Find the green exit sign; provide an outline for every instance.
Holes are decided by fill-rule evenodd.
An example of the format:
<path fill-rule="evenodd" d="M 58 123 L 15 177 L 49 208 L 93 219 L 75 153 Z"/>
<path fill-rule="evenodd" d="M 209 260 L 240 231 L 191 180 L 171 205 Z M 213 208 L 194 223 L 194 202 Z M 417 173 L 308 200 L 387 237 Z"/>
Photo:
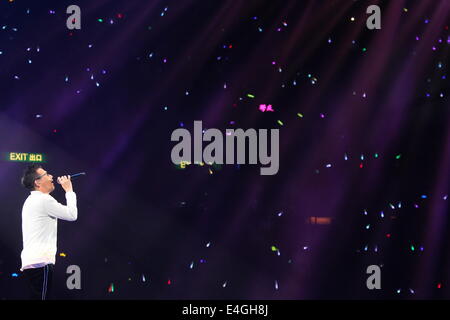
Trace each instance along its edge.
<path fill-rule="evenodd" d="M 7 161 L 18 162 L 30 162 L 41 163 L 45 162 L 45 158 L 43 154 L 37 153 L 24 153 L 14 152 L 11 152 L 7 153 Z"/>

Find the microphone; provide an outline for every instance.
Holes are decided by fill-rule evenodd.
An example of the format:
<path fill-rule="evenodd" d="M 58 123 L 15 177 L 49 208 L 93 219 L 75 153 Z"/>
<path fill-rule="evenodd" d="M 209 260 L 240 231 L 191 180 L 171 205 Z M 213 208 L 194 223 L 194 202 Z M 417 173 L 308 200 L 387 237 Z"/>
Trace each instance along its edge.
<path fill-rule="evenodd" d="M 82 175 L 86 175 L 86 173 L 84 172 L 80 172 L 82 173 L 78 173 L 76 174 L 70 175 L 70 178 L 72 178 Z"/>
<path fill-rule="evenodd" d="M 78 173 L 70 175 L 70 177 L 71 179 L 82 175 L 86 175 L 86 173 L 84 172 L 80 172 L 82 173 Z M 57 181 L 58 184 L 61 184 L 59 183 L 61 182 Z"/>

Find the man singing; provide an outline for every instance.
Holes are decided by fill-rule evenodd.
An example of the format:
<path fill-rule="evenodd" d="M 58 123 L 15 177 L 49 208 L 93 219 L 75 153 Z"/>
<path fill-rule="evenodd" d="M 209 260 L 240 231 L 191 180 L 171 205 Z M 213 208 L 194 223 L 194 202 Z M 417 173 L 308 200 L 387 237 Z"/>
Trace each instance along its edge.
<path fill-rule="evenodd" d="M 76 221 L 78 212 L 76 195 L 73 191 L 70 176 L 62 176 L 57 179 L 58 182 L 66 192 L 65 194 L 67 205 L 65 206 L 57 202 L 50 194 L 55 188 L 53 181 L 53 176 L 49 174 L 39 164 L 31 164 L 25 170 L 21 182 L 24 187 L 31 191 L 23 206 L 22 213 L 22 221 L 23 249 L 21 255 L 22 265 L 21 270 L 29 283 L 31 299 L 38 300 L 45 300 L 49 297 L 51 286 L 53 269 L 57 248 L 57 220 Z"/>

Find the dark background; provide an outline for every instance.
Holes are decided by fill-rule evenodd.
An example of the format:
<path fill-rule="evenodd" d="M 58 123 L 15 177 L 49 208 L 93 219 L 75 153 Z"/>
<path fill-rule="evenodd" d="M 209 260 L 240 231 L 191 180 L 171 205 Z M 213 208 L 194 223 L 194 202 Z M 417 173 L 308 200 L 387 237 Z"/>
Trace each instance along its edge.
<path fill-rule="evenodd" d="M 26 299 L 25 284 L 19 271 L 22 246 L 21 209 L 28 193 L 19 183 L 25 164 L 4 161 L 6 152 L 39 152 L 46 155 L 45 169 L 55 176 L 85 171 L 88 175 L 73 181 L 78 200 L 79 218 L 76 222 L 58 222 L 58 251 L 53 290 L 55 299 L 386 299 L 449 298 L 448 199 L 450 148 L 448 81 L 450 2 L 445 0 L 387 1 L 338 0 L 322 1 L 169 1 L 0 1 L 0 212 L 0 299 Z M 260 176 L 260 165 L 190 166 L 182 170 L 171 163 L 171 132 L 182 126 L 192 131 L 194 119 L 203 121 L 203 128 L 280 128 L 280 169 L 275 176 Z M 382 290 L 366 289 L 366 268 L 372 264 L 382 265 Z M 366 7 L 377 3 L 382 9 L 382 30 L 366 29 Z M 66 289 L 66 267 L 79 264 L 82 274 L 82 291 Z M 81 30 L 67 30 L 65 9 L 73 3 L 81 6 Z M 309 217 L 329 217 L 332 223 L 325 225 L 307 223 Z M 271 104 L 276 112 L 260 112 L 259 104 Z M 61 188 L 52 194 L 60 203 L 65 201 Z M 107 292 L 113 282 L 115 292 Z"/>

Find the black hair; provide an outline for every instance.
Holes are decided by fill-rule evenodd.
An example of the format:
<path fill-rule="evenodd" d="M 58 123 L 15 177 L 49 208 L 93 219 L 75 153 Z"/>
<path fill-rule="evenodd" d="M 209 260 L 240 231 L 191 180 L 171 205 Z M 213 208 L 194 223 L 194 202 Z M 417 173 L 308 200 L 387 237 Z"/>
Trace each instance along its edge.
<path fill-rule="evenodd" d="M 27 166 L 24 171 L 21 180 L 22 185 L 27 189 L 31 191 L 35 190 L 35 186 L 34 182 L 39 175 L 37 174 L 37 170 L 43 167 L 39 164 L 34 164 L 34 163 Z"/>

